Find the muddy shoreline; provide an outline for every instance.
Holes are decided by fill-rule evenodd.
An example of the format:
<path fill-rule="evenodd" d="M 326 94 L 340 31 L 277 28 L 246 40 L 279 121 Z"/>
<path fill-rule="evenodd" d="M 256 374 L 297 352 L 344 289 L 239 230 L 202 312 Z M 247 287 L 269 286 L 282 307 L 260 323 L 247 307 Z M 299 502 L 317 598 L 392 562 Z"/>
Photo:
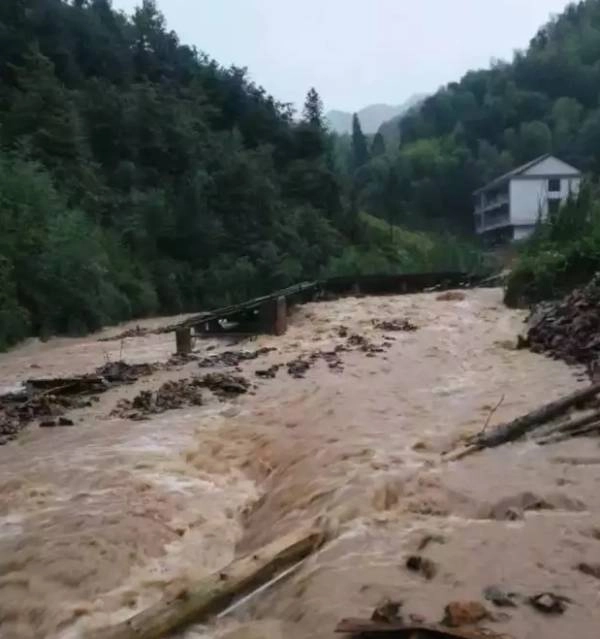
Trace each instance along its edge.
<path fill-rule="evenodd" d="M 284 338 L 261 337 L 233 346 L 209 340 L 198 345 L 197 358 L 103 393 L 97 403 L 73 411 L 73 428 L 29 429 L 0 451 L 0 632 L 6 639 L 76 638 L 88 628 L 119 622 L 164 595 L 224 566 L 232 557 L 312 520 L 330 529 L 334 539 L 295 574 L 213 626 L 188 629 L 185 637 L 329 637 L 341 617 L 369 615 L 382 597 L 404 600 L 404 609 L 431 622 L 439 621 L 445 605 L 452 599 L 482 600 L 485 587 L 496 586 L 528 593 L 552 590 L 575 601 L 561 616 L 550 620 L 525 605 L 510 611 L 509 618 L 489 626 L 518 638 L 541 636 L 558 639 L 569 633 L 584 639 L 595 637 L 600 617 L 596 604 L 598 581 L 574 567 L 600 561 L 600 452 L 596 440 L 568 441 L 542 448 L 524 441 L 455 464 L 439 465 L 440 452 L 480 429 L 501 395 L 506 398 L 493 417 L 493 426 L 586 384 L 582 371 L 514 347 L 525 315 L 502 307 L 500 290 L 465 291 L 464 298 L 439 300 L 432 294 L 377 298 L 353 298 L 307 305 L 298 309 Z M 106 355 L 132 362 L 166 362 L 172 354 L 172 336 L 151 332 L 157 321 L 132 331 L 124 343 L 97 341 L 112 332 L 84 339 L 29 343 L 1 357 L 0 385 L 6 388 L 30 377 L 80 374 L 96 368 Z M 248 392 L 227 399 L 202 390 L 202 404 L 162 411 L 137 422 L 111 413 L 117 405 L 156 393 L 160 387 L 214 372 L 240 374 L 252 384 Z M 426 555 L 438 568 L 433 579 L 406 569 L 406 558 L 415 554 L 427 534 L 445 539 L 428 547 Z M 235 359 L 233 367 L 218 359 L 223 352 L 258 352 L 261 356 Z M 548 506 L 537 510 L 526 505 L 540 501 Z M 197 364 L 212 361 L 209 372 Z"/>

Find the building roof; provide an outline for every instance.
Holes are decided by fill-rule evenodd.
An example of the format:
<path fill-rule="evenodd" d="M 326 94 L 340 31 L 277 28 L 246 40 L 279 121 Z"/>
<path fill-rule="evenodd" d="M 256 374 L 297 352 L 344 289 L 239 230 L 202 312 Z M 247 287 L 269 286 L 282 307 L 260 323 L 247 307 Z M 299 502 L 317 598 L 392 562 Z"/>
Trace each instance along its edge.
<path fill-rule="evenodd" d="M 533 167 L 549 158 L 554 157 L 551 153 L 547 153 L 532 160 L 498 177 L 489 183 L 475 191 L 474 194 L 477 194 L 504 183 L 515 177 L 516 177 L 525 173 Z"/>

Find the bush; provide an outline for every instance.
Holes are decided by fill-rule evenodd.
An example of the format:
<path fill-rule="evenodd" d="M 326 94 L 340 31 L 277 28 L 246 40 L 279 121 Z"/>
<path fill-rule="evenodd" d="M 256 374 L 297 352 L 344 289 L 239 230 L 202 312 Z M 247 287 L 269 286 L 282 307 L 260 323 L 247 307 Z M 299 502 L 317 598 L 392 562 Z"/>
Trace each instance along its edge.
<path fill-rule="evenodd" d="M 594 185 L 584 185 L 579 195 L 566 202 L 556 215 L 539 224 L 532 238 L 522 245 L 518 259 L 510 274 L 505 295 L 505 302 L 508 306 L 517 307 L 560 297 L 574 288 L 587 282 L 596 272 L 600 271 L 600 192 Z"/>

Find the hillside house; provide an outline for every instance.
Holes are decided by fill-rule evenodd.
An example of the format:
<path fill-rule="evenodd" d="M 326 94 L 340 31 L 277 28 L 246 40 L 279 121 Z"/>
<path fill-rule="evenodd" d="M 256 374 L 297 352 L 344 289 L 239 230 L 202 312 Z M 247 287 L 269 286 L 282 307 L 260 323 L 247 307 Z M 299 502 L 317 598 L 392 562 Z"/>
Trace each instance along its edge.
<path fill-rule="evenodd" d="M 579 170 L 554 156 L 547 154 L 529 162 L 497 178 L 474 193 L 475 209 L 475 228 L 477 233 L 491 243 L 520 240 L 526 238 L 532 234 L 538 219 L 544 219 L 550 214 L 557 212 L 563 202 L 572 194 L 578 194 L 582 176 Z"/>

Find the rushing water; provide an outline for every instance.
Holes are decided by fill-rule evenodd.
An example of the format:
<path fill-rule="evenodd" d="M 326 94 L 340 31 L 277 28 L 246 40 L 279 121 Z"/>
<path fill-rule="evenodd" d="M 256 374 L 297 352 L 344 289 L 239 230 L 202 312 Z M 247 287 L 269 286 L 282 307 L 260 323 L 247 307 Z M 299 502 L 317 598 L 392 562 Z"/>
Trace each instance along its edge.
<path fill-rule="evenodd" d="M 482 589 L 494 584 L 527 596 L 549 590 L 574 599 L 564 616 L 548 619 L 523 604 L 490 626 L 521 639 L 597 638 L 599 582 L 573 569 L 581 561 L 600 562 L 600 451 L 595 441 L 587 439 L 540 448 L 528 442 L 507 446 L 451 464 L 441 464 L 440 453 L 483 427 L 493 408 L 504 398 L 491 420 L 493 426 L 585 384 L 578 370 L 513 347 L 523 314 L 503 308 L 499 290 L 474 290 L 462 301 L 439 301 L 432 295 L 347 299 L 303 306 L 296 312 L 285 337 L 261 337 L 236 348 L 274 347 L 278 350 L 240 367 L 257 384 L 254 392 L 226 405 L 207 395 L 206 406 L 166 413 L 140 424 L 107 417 L 119 399 L 199 371 L 195 363 L 110 391 L 92 408 L 75 412 L 76 428 L 47 430 L 31 426 L 16 443 L 0 448 L 0 634 L 2 638 L 78 637 L 87 628 L 113 623 L 228 563 L 233 557 L 313 520 L 328 528 L 333 540 L 289 577 L 245 603 L 210 627 L 189 628 L 186 638 L 225 636 L 229 639 L 331 637 L 337 620 L 345 616 L 367 616 L 383 595 L 404 601 L 404 611 L 439 622 L 446 602 L 457 599 L 482 599 Z M 94 338 L 33 342 L 0 357 L 0 386 L 8 387 L 28 377 L 90 371 L 108 357 L 139 361 L 165 361 L 174 345 L 172 335 L 151 336 L 101 343 Z M 293 379 L 283 367 L 275 380 L 257 380 L 253 371 L 345 342 L 338 332 L 341 324 L 379 344 L 384 338 L 372 320 L 407 318 L 420 328 L 414 333 L 393 333 L 389 350 L 370 358 L 361 352 L 342 352 L 343 371 L 330 370 L 324 361 L 317 362 L 302 379 Z M 423 552 L 440 566 L 436 577 L 429 581 L 404 569 L 405 560 L 428 534 L 440 536 Z M 549 507 L 512 522 L 506 512 L 521 500 L 529 492 Z"/>

